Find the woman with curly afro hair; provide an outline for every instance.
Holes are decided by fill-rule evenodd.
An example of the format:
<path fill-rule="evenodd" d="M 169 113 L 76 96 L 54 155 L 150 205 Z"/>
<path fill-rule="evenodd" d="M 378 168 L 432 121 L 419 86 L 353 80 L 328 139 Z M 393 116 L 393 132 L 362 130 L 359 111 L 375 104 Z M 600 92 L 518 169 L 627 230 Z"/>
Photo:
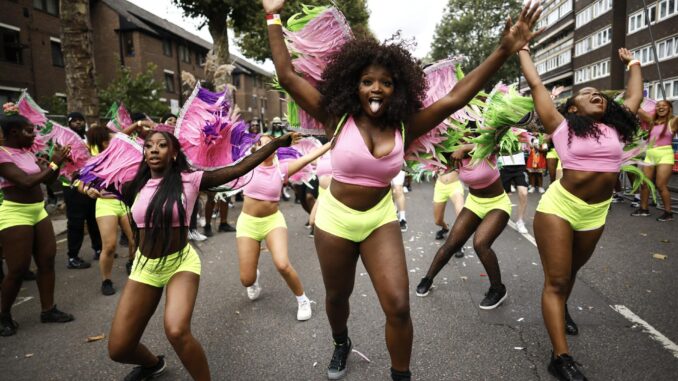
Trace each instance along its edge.
<path fill-rule="evenodd" d="M 534 220 L 534 232 L 543 267 L 545 279 L 542 295 L 542 314 L 553 348 L 548 371 L 561 380 L 586 380 L 570 355 L 565 334 L 578 334 L 578 329 L 567 312 L 566 303 L 573 288 L 577 273 L 590 258 L 604 230 L 605 221 L 623 159 L 623 144 L 630 142 L 639 127 L 639 122 L 635 115 L 642 99 L 643 86 L 640 64 L 626 48 L 619 49 L 619 56 L 629 70 L 630 74 L 623 104 L 619 105 L 594 87 L 583 87 L 558 110 L 542 82 L 529 54 L 529 50 L 526 46 L 519 53 L 521 69 L 530 87 L 537 112 L 547 133 L 552 136 L 552 140 L 563 166 L 563 177 L 552 184 L 540 200 Z"/>
<path fill-rule="evenodd" d="M 526 5 L 515 25 L 508 18 L 499 47 L 479 66 L 456 84 L 453 90 L 429 107 L 421 108 L 426 89 L 424 74 L 411 54 L 400 44 L 389 42 L 382 44 L 369 40 L 358 40 L 345 44 L 326 67 L 318 90 L 295 73 L 284 41 L 278 13 L 283 8 L 284 0 L 263 0 L 263 6 L 267 14 L 269 42 L 279 82 L 300 107 L 325 126 L 327 136 L 334 139 L 331 155 L 332 169 L 332 182 L 320 201 L 316 216 L 315 244 L 326 290 L 326 310 L 334 341 L 334 352 L 328 368 L 329 379 L 340 379 L 346 372 L 346 361 L 352 345 L 348 336 L 349 298 L 353 289 L 357 261 L 360 257 L 372 281 L 386 318 L 385 330 L 386 342 L 391 361 L 391 375 L 394 380 L 409 380 L 413 330 L 410 316 L 408 275 L 402 237 L 390 191 L 390 182 L 402 167 L 407 146 L 439 124 L 453 113 L 467 104 L 509 57 L 538 34 L 531 31 L 541 13 L 540 4 Z"/>

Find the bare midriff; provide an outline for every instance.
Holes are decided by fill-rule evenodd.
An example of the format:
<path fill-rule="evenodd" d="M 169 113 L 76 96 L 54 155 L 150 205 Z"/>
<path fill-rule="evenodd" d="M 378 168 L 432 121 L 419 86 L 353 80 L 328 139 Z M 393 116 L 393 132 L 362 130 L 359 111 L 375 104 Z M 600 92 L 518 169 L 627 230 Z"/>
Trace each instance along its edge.
<path fill-rule="evenodd" d="M 255 199 L 244 195 L 244 201 L 242 209 L 242 213 L 244 213 L 251 216 L 260 218 L 269 216 L 277 212 L 279 207 L 279 202 L 275 201 L 268 201 Z"/>
<path fill-rule="evenodd" d="M 618 177 L 618 173 L 610 172 L 599 172 L 583 171 L 564 169 L 563 176 L 560 180 L 560 184 L 569 192 L 583 201 L 590 204 L 596 204 L 607 200 L 611 198 Z"/>

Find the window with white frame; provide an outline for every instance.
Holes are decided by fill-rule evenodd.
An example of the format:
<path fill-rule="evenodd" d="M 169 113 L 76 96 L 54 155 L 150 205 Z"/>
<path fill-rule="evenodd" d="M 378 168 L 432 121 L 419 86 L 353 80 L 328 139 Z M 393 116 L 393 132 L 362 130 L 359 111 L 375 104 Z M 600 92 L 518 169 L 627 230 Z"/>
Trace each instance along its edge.
<path fill-rule="evenodd" d="M 581 11 L 577 13 L 576 18 L 575 27 L 578 28 L 590 22 L 594 19 L 598 17 L 612 9 L 612 0 L 598 0 Z"/>
<path fill-rule="evenodd" d="M 659 3 L 659 19 L 662 20 L 678 14 L 678 0 L 660 0 Z"/>
<path fill-rule="evenodd" d="M 605 61 L 601 61 L 596 63 L 577 70 L 575 73 L 575 84 L 577 84 L 609 76 L 610 70 L 610 59 Z"/>
<path fill-rule="evenodd" d="M 670 78 L 663 81 L 666 98 L 668 100 L 678 100 L 678 77 L 673 77 L 675 78 Z M 644 90 L 646 95 L 651 98 L 657 100 L 665 98 L 658 80 L 653 82 L 644 84 Z"/>
<path fill-rule="evenodd" d="M 551 56 L 545 60 L 541 62 L 537 63 L 536 67 L 539 74 L 543 74 L 544 73 L 555 69 L 567 64 L 571 62 L 571 52 L 572 51 L 568 50 L 554 56 Z"/>
<path fill-rule="evenodd" d="M 630 15 L 628 21 L 628 33 L 631 34 L 636 32 L 645 28 L 650 24 L 655 24 L 657 21 L 657 7 L 655 3 L 647 8 L 647 18 L 644 8 Z"/>
<path fill-rule="evenodd" d="M 543 11 L 543 15 L 538 22 L 537 27 L 540 28 L 547 27 L 554 24 L 572 11 L 572 7 L 571 0 L 567 0 L 558 6 L 548 8 Z"/>
<path fill-rule="evenodd" d="M 575 56 L 579 56 L 601 47 L 610 43 L 612 38 L 611 33 L 611 27 L 609 26 L 592 34 L 579 41 L 575 45 Z"/>
<path fill-rule="evenodd" d="M 671 59 L 678 57 L 678 35 L 676 35 L 666 38 L 657 42 L 657 56 L 660 61 Z M 647 45 L 632 51 L 634 58 L 640 60 L 642 64 L 650 63 L 654 62 L 654 56 L 651 45 Z"/>

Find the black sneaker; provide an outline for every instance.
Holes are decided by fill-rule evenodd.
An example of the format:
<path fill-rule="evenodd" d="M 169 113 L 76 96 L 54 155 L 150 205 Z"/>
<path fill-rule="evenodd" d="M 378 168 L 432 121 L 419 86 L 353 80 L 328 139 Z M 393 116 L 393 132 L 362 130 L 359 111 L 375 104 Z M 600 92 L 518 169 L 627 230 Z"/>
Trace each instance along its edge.
<path fill-rule="evenodd" d="M 673 213 L 671 212 L 664 212 L 661 216 L 656 219 L 659 222 L 664 222 L 673 221 Z"/>
<path fill-rule="evenodd" d="M 42 312 L 40 318 L 42 323 L 62 323 L 69 322 L 74 320 L 74 316 L 70 314 L 58 310 L 55 304 L 50 310 Z"/>
<path fill-rule="evenodd" d="M 647 209 L 638 208 L 638 209 L 631 213 L 631 216 L 639 217 L 637 216 L 644 217 L 649 216 L 650 214 L 649 210 Z"/>
<path fill-rule="evenodd" d="M 111 280 L 107 279 L 102 282 L 101 287 L 101 291 L 103 295 L 108 296 L 113 295 L 117 292 L 116 291 Z"/>
<path fill-rule="evenodd" d="M 93 257 L 93 261 L 98 261 L 100 258 L 101 250 L 95 250 L 94 253 Z"/>
<path fill-rule="evenodd" d="M 129 246 L 129 242 L 126 235 L 124 233 L 120 235 L 119 241 L 119 245 L 122 247 L 127 247 Z"/>
<path fill-rule="evenodd" d="M 613 194 L 611 202 L 614 203 L 622 203 L 624 199 L 620 196 L 617 194 Z"/>
<path fill-rule="evenodd" d="M 127 275 L 129 276 L 131 273 L 133 266 L 133 259 L 132 261 L 131 259 L 127 261 L 125 265 Z"/>
<path fill-rule="evenodd" d="M 416 295 L 420 297 L 424 297 L 428 295 L 432 286 L 432 279 L 431 279 L 427 277 L 423 277 L 419 283 L 416 288 Z"/>
<path fill-rule="evenodd" d="M 464 257 L 465 251 L 463 245 L 458 251 L 454 253 L 454 257 L 459 258 L 460 258 Z"/>
<path fill-rule="evenodd" d="M 344 377 L 346 373 L 346 367 L 347 359 L 352 349 L 352 343 L 349 337 L 345 343 L 341 345 L 334 344 L 334 350 L 333 355 L 327 370 L 327 375 L 330 380 L 336 380 L 340 379 Z"/>
<path fill-rule="evenodd" d="M 223 223 L 219 225 L 218 230 L 220 232 L 235 232 L 236 230 L 234 227 L 227 223 Z"/>
<path fill-rule="evenodd" d="M 557 357 L 552 354 L 552 358 L 548 367 L 548 372 L 561 381 L 587 381 L 587 379 L 579 369 L 578 370 L 577 364 L 572 357 L 567 354 L 563 354 Z"/>
<path fill-rule="evenodd" d="M 444 228 L 436 232 L 435 239 L 438 240 L 443 240 L 445 239 L 445 235 L 449 232 L 449 230 Z"/>
<path fill-rule="evenodd" d="M 161 354 L 158 358 L 158 363 L 151 367 L 136 366 L 124 379 L 124 381 L 143 381 L 152 379 L 156 377 L 165 372 L 166 368 L 166 364 L 164 358 Z"/>
<path fill-rule="evenodd" d="M 401 232 L 406 232 L 408 229 L 407 221 L 404 219 L 403 219 L 399 221 L 399 225 L 400 225 Z"/>
<path fill-rule="evenodd" d="M 210 237 L 214 236 L 214 234 L 212 230 L 210 225 L 205 225 L 204 228 L 204 235 L 208 237 Z"/>
<path fill-rule="evenodd" d="M 86 269 L 90 267 L 91 267 L 90 263 L 84 261 L 78 257 L 68 258 L 67 268 L 70 269 Z"/>
<path fill-rule="evenodd" d="M 15 334 L 18 328 L 18 323 L 12 319 L 11 314 L 0 314 L 0 336 L 6 337 L 7 336 L 11 336 Z"/>
<path fill-rule="evenodd" d="M 565 309 L 565 334 L 574 336 L 578 335 L 578 327 L 576 323 L 575 323 L 570 315 L 568 309 L 566 304 Z"/>
<path fill-rule="evenodd" d="M 497 288 L 490 287 L 484 298 L 479 305 L 480 309 L 489 310 L 493 309 L 497 307 L 506 299 L 507 295 L 506 286 L 502 285 Z"/>
<path fill-rule="evenodd" d="M 29 269 L 23 275 L 23 280 L 26 281 L 32 281 L 36 280 L 37 277 L 35 273 Z"/>

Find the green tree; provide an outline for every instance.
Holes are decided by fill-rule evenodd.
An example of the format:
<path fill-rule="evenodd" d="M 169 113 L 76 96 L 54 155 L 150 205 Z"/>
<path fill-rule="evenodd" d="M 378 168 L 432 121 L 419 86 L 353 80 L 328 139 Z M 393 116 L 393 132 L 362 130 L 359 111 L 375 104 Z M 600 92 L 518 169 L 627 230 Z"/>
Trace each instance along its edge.
<path fill-rule="evenodd" d="M 431 60 L 437 60 L 461 54 L 467 57 L 467 61 L 462 65 L 464 72 L 468 72 L 472 70 L 488 57 L 492 51 L 496 49 L 507 17 L 510 16 L 516 21 L 522 6 L 522 2 L 517 0 L 449 0 L 441 21 L 436 27 L 434 38 L 429 55 Z M 512 83 L 520 76 L 519 66 L 516 59 L 512 56 L 488 82 L 488 86 L 492 86 L 498 82 Z"/>
<path fill-rule="evenodd" d="M 157 67 L 155 64 L 149 63 L 145 71 L 134 75 L 131 71 L 129 67 L 120 65 L 116 74 L 116 79 L 109 84 L 99 92 L 100 98 L 101 109 L 103 113 L 107 112 L 113 102 L 123 102 L 129 112 L 143 112 L 151 116 L 160 116 L 169 111 L 169 106 L 165 103 L 159 100 L 159 96 L 164 90 L 164 85 L 154 79 Z"/>
<path fill-rule="evenodd" d="M 270 57 L 270 51 L 268 45 L 266 26 L 263 8 L 260 1 L 250 0 L 173 0 L 173 2 L 181 8 L 186 16 L 206 19 L 203 25 L 207 25 L 214 43 L 213 51 L 216 56 L 218 65 L 229 63 L 229 55 L 228 28 L 232 29 L 235 35 L 237 43 L 245 56 L 257 60 L 262 61 Z M 335 3 L 344 14 L 355 33 L 359 35 L 370 34 L 368 25 L 369 13 L 365 0 L 336 0 Z M 285 20 L 295 13 L 300 12 L 302 3 L 309 5 L 328 5 L 330 0 L 287 0 L 281 16 Z M 214 79 L 208 75 L 209 80 Z"/>

